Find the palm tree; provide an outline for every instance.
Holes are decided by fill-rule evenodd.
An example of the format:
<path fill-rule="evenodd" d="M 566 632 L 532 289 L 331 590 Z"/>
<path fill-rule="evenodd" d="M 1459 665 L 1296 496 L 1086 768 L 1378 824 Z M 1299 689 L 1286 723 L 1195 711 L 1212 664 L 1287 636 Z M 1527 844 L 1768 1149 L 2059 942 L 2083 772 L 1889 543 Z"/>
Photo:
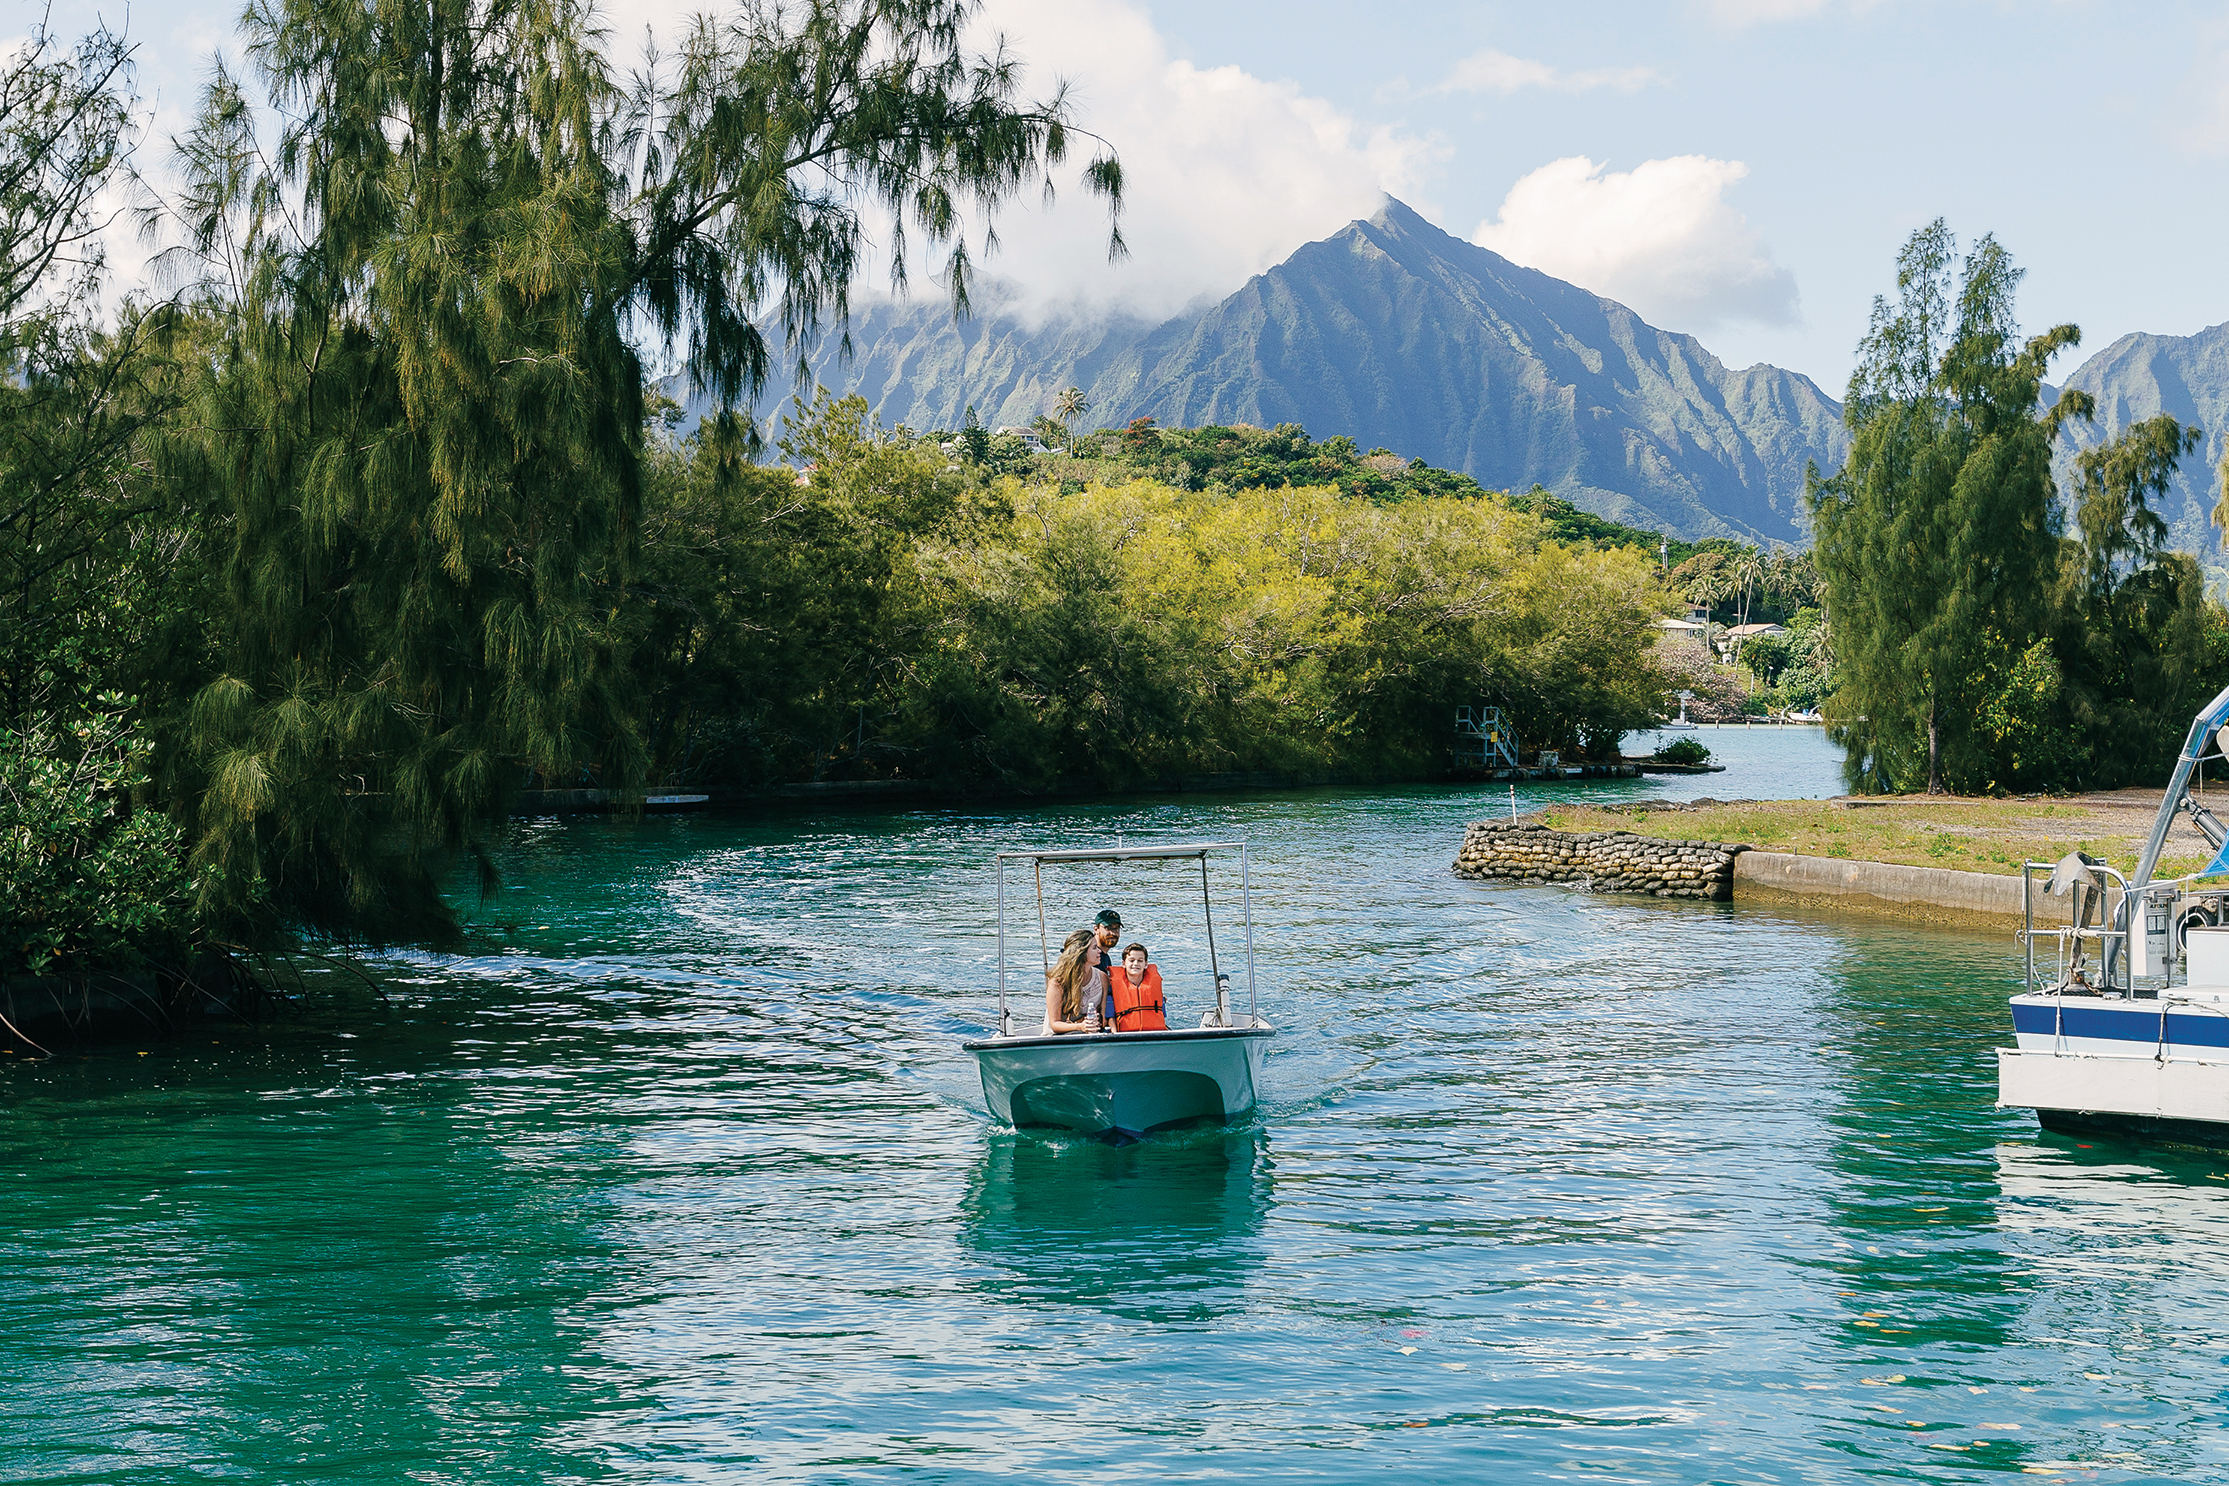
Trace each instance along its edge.
<path fill-rule="evenodd" d="M 1693 605 L 1707 609 L 1713 608 L 1730 595 L 1731 591 L 1726 572 L 1723 568 L 1713 565 L 1696 571 L 1685 587 L 1683 596 Z"/>
<path fill-rule="evenodd" d="M 1055 405 L 1066 439 L 1069 453 L 1073 456 L 1076 446 L 1072 423 L 1089 410 L 1089 402 L 1081 388 L 1069 386 L 1057 394 Z"/>
<path fill-rule="evenodd" d="M 1751 545 L 1736 555 L 1726 576 L 1731 588 L 1739 596 L 1738 625 L 1747 625 L 1752 593 L 1763 586 L 1768 577 L 1769 570 L 1766 558 L 1760 549 Z"/>
<path fill-rule="evenodd" d="M 1685 584 L 1683 595 L 1691 606 L 1703 610 L 1701 641 L 1707 658 L 1713 648 L 1711 610 L 1729 594 L 1730 590 L 1725 571 L 1714 563 L 1698 567 Z M 1711 552 L 1710 557 L 1715 558 L 1718 554 Z"/>

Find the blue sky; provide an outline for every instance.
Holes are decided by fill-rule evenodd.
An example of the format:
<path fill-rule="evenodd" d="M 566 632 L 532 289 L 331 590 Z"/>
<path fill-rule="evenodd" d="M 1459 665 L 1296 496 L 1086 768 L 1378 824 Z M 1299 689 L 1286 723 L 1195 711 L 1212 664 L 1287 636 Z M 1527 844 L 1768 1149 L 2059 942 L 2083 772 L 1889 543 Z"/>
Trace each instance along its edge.
<path fill-rule="evenodd" d="M 1325 0 L 991 0 L 984 24 L 1004 30 L 1040 82 L 1069 78 L 1083 119 L 1121 148 L 1133 185 L 1130 262 L 1109 268 L 1094 249 L 1101 219 L 1079 193 L 1009 214 L 995 268 L 1028 313 L 1165 312 L 1220 294 L 1395 193 L 1447 230 L 1629 303 L 1658 325 L 1693 332 L 1732 365 L 1769 361 L 1807 373 L 1838 397 L 1872 296 L 1889 288 L 1895 249 L 1913 228 L 1940 214 L 1966 239 L 1993 230 L 2030 272 L 2020 300 L 2026 325 L 2078 322 L 2086 354 L 2133 330 L 2183 334 L 2228 319 L 2229 5 L 1788 0 L 1667 0 L 1666 4 L 1330 3 Z M 211 48 L 226 41 L 237 6 L 176 0 L 131 14 L 157 130 L 147 162 L 160 171 L 163 135 L 180 125 Z M 647 27 L 668 32 L 688 5 L 656 0 L 605 10 L 625 49 Z M 57 6 L 56 29 L 79 29 L 96 8 Z"/>
<path fill-rule="evenodd" d="M 1313 0 L 1223 0 L 1214 6 L 1145 1 L 1176 53 L 1202 66 L 1231 63 L 1297 84 L 1370 125 L 1443 142 L 1444 153 L 1420 166 L 1411 204 L 1462 237 L 1495 218 L 1512 185 L 1552 161 L 1580 156 L 1626 173 L 1648 161 L 1698 155 L 1747 167 L 1720 195 L 1797 290 L 1794 318 L 1734 293 L 1715 325 L 1693 310 L 1664 317 L 1737 364 L 1763 359 L 1809 373 L 1839 397 L 1872 296 L 1891 287 L 1893 253 L 1910 230 L 1942 214 L 1964 239 L 1993 231 L 2029 270 L 2020 303 L 2031 328 L 2070 319 L 2083 327 L 2085 354 L 2132 330 L 2184 334 L 2229 318 L 2229 5 L 1996 3 L 1502 4 L 1423 4 L 1374 7 L 1359 26 L 1356 7 Z M 1433 93 L 1482 52 L 1543 64 L 1555 74 L 1545 86 L 1515 67 L 1477 69 L 1498 85 Z"/>

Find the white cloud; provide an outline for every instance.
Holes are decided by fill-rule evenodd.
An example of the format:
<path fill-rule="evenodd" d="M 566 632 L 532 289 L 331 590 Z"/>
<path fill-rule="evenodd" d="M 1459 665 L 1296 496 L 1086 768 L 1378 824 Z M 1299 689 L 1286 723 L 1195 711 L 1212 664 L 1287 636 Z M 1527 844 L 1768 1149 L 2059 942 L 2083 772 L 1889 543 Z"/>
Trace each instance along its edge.
<path fill-rule="evenodd" d="M 1507 192 L 1496 218 L 1480 223 L 1471 240 L 1510 259 L 1624 303 L 1655 325 L 1697 332 L 1732 320 L 1792 326 L 1800 317 L 1794 277 L 1774 262 L 1759 235 L 1724 196 L 1748 172 L 1745 164 L 1693 155 L 1648 161 L 1629 172 L 1612 173 L 1584 156 L 1557 160 L 1524 176 Z"/>
<path fill-rule="evenodd" d="M 1031 319 L 1122 311 L 1154 319 L 1171 315 L 1203 297 L 1227 294 L 1306 243 L 1376 211 L 1388 191 L 1412 197 L 1421 168 L 1446 154 L 1437 142 L 1368 126 L 1292 82 L 1263 79 L 1236 66 L 1204 68 L 1177 57 L 1135 0 L 986 0 L 969 39 L 979 49 L 1001 34 L 1024 67 L 1022 93 L 1039 98 L 1065 80 L 1077 125 L 1109 141 L 1122 161 L 1127 187 L 1121 228 L 1131 251 L 1119 264 L 1107 262 L 1105 205 L 1080 186 L 1078 169 L 1063 171 L 1058 201 L 1048 210 L 1034 191 L 1010 201 L 997 216 L 998 252 L 975 257 L 978 274 L 1016 292 L 1002 307 Z M 669 44 L 703 0 L 640 0 L 627 14 Z M 912 291 L 917 298 L 941 292 L 926 277 L 943 259 L 917 256 Z M 871 264 L 856 286 L 863 296 L 888 283 L 887 270 Z M 1072 136 L 1072 159 L 1079 168 L 1096 149 L 1091 139 Z M 980 222 L 970 222 L 970 251 L 980 247 Z"/>
<path fill-rule="evenodd" d="M 1643 67 L 1590 69 L 1566 71 L 1538 61 L 1518 57 L 1487 48 L 1459 61 L 1435 92 L 1487 92 L 1511 94 L 1528 88 L 1575 93 L 1606 87 L 1629 93 L 1662 79 L 1654 69 Z"/>
<path fill-rule="evenodd" d="M 990 274 L 1018 285 L 1031 312 L 1123 310 L 1154 317 L 1169 315 L 1204 295 L 1222 296 L 1308 242 L 1377 210 L 1385 193 L 1412 191 L 1420 168 L 1440 152 L 1433 143 L 1372 128 L 1289 82 L 1266 80 L 1235 66 L 1204 68 L 1174 56 L 1143 10 L 1125 0 L 990 0 L 984 18 L 1028 65 L 1026 91 L 1040 94 L 1066 78 L 1080 125 L 1110 141 L 1122 159 L 1128 192 L 1122 226 L 1131 255 L 1117 266 L 1106 263 L 1104 207 L 1081 189 L 1065 188 L 1052 211 L 1032 200 L 1015 202 L 998 220 L 1002 249 L 983 266 Z"/>
<path fill-rule="evenodd" d="M 1201 67 L 1175 56 L 1137 0 L 987 0 L 972 39 L 980 47 L 1001 31 L 1025 66 L 1023 93 L 1040 97 L 1067 80 L 1078 124 L 1114 144 L 1126 170 L 1128 199 L 1122 222 L 1131 256 L 1116 265 L 1107 263 L 1105 207 L 1067 170 L 1053 208 L 1027 190 L 998 215 L 999 251 L 976 259 L 982 276 L 1013 284 L 1027 313 L 1123 311 L 1165 317 L 1204 295 L 1224 295 L 1304 244 L 1376 211 L 1388 190 L 1413 198 L 1420 169 L 1445 153 L 1435 142 L 1372 127 L 1290 82 L 1265 79 L 1235 66 Z M 148 62 L 160 115 L 148 167 L 167 178 L 168 135 L 183 126 L 214 45 L 231 43 L 230 11 L 200 1 L 175 18 Z M 637 65 L 646 29 L 668 53 L 704 0 L 640 0 L 623 13 L 607 10 L 612 60 L 622 73 Z M 135 273 L 144 254 L 118 237 L 110 248 L 119 267 Z M 867 294 L 888 283 L 887 270 L 870 264 L 856 287 Z M 1093 153 L 1092 140 L 1075 137 L 1072 159 L 1078 167 Z M 934 296 L 939 291 L 917 271 L 915 295 Z M 970 247 L 980 247 L 980 223 L 970 223 Z"/>

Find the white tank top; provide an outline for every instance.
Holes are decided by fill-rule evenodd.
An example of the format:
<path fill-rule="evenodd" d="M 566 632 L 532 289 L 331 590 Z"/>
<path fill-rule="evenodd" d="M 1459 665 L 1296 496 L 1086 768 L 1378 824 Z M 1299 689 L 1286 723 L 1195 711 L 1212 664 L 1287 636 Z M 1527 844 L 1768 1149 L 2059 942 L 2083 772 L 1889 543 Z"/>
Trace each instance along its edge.
<path fill-rule="evenodd" d="M 1082 1011 L 1080 1019 L 1089 1031 L 1098 1031 L 1103 1027 L 1102 1012 L 1107 994 L 1107 980 L 1104 970 L 1095 967 L 1090 971 L 1080 996 Z M 1049 1018 L 1042 1027 L 1043 1035 L 1055 1035 Z"/>

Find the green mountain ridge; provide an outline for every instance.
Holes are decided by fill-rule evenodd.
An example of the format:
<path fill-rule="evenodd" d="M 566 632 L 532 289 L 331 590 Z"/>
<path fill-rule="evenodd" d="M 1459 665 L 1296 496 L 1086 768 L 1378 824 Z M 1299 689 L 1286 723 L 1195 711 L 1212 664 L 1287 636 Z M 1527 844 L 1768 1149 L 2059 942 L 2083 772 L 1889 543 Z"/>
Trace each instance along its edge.
<path fill-rule="evenodd" d="M 2220 491 L 2220 467 L 2229 449 L 2229 322 L 2183 337 L 2136 332 L 2121 337 L 2082 363 L 2066 380 L 2066 386 L 2088 392 L 2096 401 L 2096 422 L 2069 424 L 2063 436 L 2054 468 L 2062 493 L 2072 487 L 2076 454 L 2111 439 L 2133 423 L 2164 413 L 2202 428 L 2205 438 L 2199 452 L 2182 460 L 2172 487 L 2157 508 L 2169 526 L 2173 546 L 2198 555 L 2216 586 L 2229 579 L 2221 537 L 2211 526 L 2210 515 Z"/>
<path fill-rule="evenodd" d="M 1162 323 L 1058 321 L 1033 326 L 995 302 L 956 324 L 942 303 L 881 301 L 861 307 L 851 323 L 854 356 L 843 361 L 828 344 L 807 354 L 819 380 L 835 391 L 861 393 L 886 424 L 957 429 L 971 405 L 989 426 L 1026 424 L 1071 383 L 1085 389 L 1096 427 L 1150 415 L 1165 427 L 1298 423 L 1320 438 L 1340 434 L 1516 491 L 1541 483 L 1586 511 L 1680 536 L 1802 542 L 1801 490 L 1807 461 L 1834 468 L 1847 444 L 1838 405 L 1806 377 L 1768 366 L 1728 369 L 1693 337 L 1650 327 L 1629 309 L 1448 235 L 1391 199 L 1379 213 L 1305 247 L 1215 305 Z M 769 396 L 755 412 L 777 414 L 787 396 Z"/>
<path fill-rule="evenodd" d="M 859 392 L 887 425 L 958 429 L 972 406 L 987 426 L 1022 425 L 1051 410 L 1059 389 L 1076 384 L 1091 400 L 1084 427 L 1115 427 L 1149 416 L 1165 428 L 1298 423 L 1319 439 L 1342 435 L 1514 492 L 1541 485 L 1593 515 L 1691 540 L 1715 537 L 1804 545 L 1808 538 L 1801 497 L 1806 465 L 1837 470 L 1849 449 L 1840 406 L 1805 375 L 1768 365 L 1729 369 L 1693 336 L 1653 328 L 1627 307 L 1448 235 L 1390 198 L 1380 212 L 1306 246 L 1220 301 L 1155 324 L 1138 319 L 1029 318 L 988 287 L 974 316 L 956 323 L 942 300 L 876 300 L 852 318 L 853 356 L 836 356 L 832 339 L 807 350 L 816 378 L 838 393 Z M 2097 397 L 2098 422 L 2069 429 L 2057 463 L 2062 489 L 2071 483 L 2075 454 L 2162 410 L 2205 428 L 2206 447 L 2183 467 L 2164 508 L 2176 545 L 2223 569 L 2221 544 L 2209 525 L 2221 459 L 2229 449 L 2229 323 L 2188 336 L 2125 335 L 2078 366 L 2066 380 Z M 769 393 L 753 411 L 769 419 L 787 402 L 788 388 Z"/>

